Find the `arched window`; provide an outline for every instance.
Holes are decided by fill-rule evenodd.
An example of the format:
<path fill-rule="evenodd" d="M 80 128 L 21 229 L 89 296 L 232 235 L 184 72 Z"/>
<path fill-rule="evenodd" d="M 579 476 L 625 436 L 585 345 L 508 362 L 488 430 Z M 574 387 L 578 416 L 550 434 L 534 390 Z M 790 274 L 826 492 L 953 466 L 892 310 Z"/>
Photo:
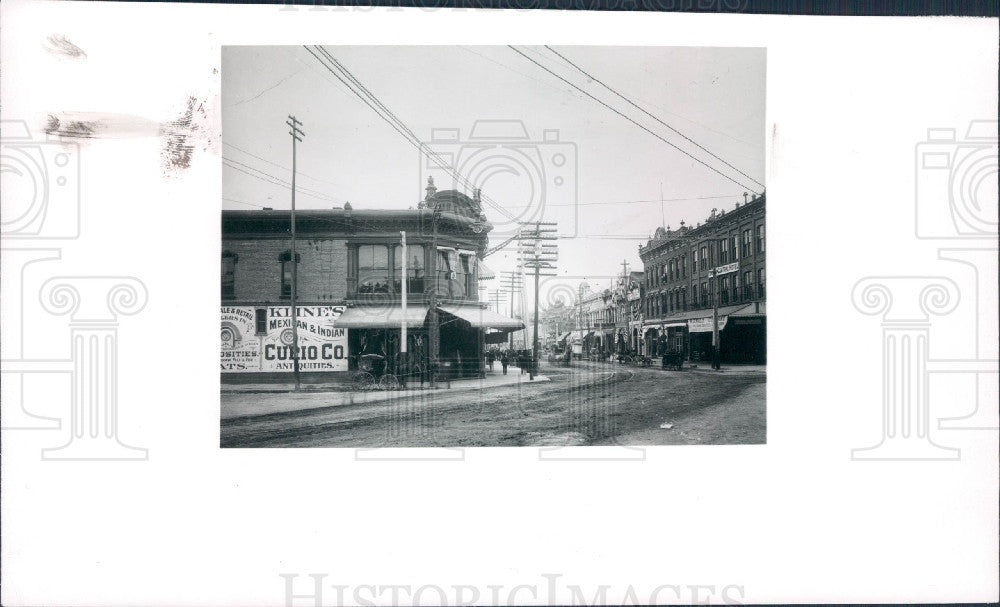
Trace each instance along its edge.
<path fill-rule="evenodd" d="M 229 251 L 223 251 L 221 261 L 221 298 L 224 300 L 231 299 L 235 299 L 235 266 L 238 259 L 237 255 Z"/>

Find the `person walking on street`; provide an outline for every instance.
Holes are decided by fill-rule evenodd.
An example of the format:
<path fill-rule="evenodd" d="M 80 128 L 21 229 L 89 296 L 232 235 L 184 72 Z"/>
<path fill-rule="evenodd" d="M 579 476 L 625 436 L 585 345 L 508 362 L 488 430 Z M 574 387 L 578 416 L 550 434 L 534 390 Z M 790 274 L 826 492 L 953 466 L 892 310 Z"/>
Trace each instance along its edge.
<path fill-rule="evenodd" d="M 502 367 L 503 374 L 506 375 L 509 362 L 508 355 L 507 351 L 505 350 L 500 354 L 500 359 Z"/>

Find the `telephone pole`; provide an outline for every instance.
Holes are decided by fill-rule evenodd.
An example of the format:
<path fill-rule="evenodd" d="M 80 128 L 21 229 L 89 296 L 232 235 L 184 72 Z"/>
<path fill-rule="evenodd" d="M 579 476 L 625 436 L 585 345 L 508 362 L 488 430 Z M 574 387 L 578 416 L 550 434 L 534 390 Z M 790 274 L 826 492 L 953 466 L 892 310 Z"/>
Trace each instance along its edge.
<path fill-rule="evenodd" d="M 532 360 L 532 367 L 529 373 L 529 379 L 533 380 L 538 367 L 539 349 L 538 333 L 539 283 L 539 276 L 557 276 L 554 272 L 542 274 L 541 270 L 554 270 L 558 257 L 557 244 L 544 242 L 557 240 L 555 223 L 534 222 L 523 224 L 527 229 L 521 229 L 518 247 L 519 258 L 523 261 L 523 267 L 534 269 L 534 306 Z"/>
<path fill-rule="evenodd" d="M 515 294 L 521 293 L 523 286 L 523 280 L 521 272 L 518 270 L 513 271 L 502 271 L 501 284 L 511 296 L 510 299 L 510 318 L 514 319 L 514 310 Z M 509 348 L 513 350 L 513 331 L 509 333 Z M 499 312 L 499 308 L 496 310 Z"/>
<path fill-rule="evenodd" d="M 291 190 L 291 255 L 290 259 L 292 267 L 291 288 L 290 300 L 291 306 L 292 340 L 292 354 L 295 391 L 300 391 L 300 375 L 299 356 L 300 358 L 297 322 L 297 272 L 298 258 L 296 250 L 295 184 L 296 180 L 296 143 L 301 141 L 305 134 L 299 127 L 303 124 L 292 115 L 289 115 L 286 123 L 290 128 L 289 134 L 292 138 L 292 167 Z"/>

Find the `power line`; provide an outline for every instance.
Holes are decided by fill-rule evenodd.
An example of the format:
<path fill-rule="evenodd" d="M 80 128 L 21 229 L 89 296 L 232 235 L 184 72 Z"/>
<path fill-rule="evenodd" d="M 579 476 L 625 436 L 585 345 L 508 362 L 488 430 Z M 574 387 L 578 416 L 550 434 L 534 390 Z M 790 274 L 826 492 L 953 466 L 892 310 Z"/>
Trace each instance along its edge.
<path fill-rule="evenodd" d="M 659 202 L 671 202 L 690 201 L 741 198 L 741 195 L 735 194 L 733 195 L 728 195 L 670 198 L 662 199 L 634 200 L 608 201 L 587 202 L 556 204 L 546 204 L 545 208 L 554 207 L 596 206 L 600 205 L 631 204 Z M 533 205 L 526 205 L 524 206 L 515 206 L 510 208 L 529 208 Z"/>
<path fill-rule="evenodd" d="M 696 142 L 659 118 L 635 103 L 630 99 L 591 74 L 584 70 L 578 65 L 548 45 L 544 45 L 546 49 L 558 56 L 589 78 L 602 86 L 648 116 L 705 152 L 711 156 L 763 188 L 764 185 Z"/>
<path fill-rule="evenodd" d="M 425 150 L 426 146 L 414 132 L 387 107 L 344 66 L 323 47 L 316 47 L 349 79 L 364 92 L 366 96 L 381 108 L 383 112 L 375 111 L 384 118 L 389 117 L 398 127 L 397 131 L 401 134 L 422 153 L 426 155 L 442 168 L 449 172 L 455 180 L 470 188 L 476 188 L 474 184 L 451 167 L 447 166 L 435 155 Z M 515 219 L 515 217 L 487 196 L 481 194 L 480 198 L 492 206 L 510 219 Z M 352 92 L 358 93 L 352 89 Z"/>
<path fill-rule="evenodd" d="M 530 61 L 539 67 L 616 114 L 632 123 L 653 136 L 716 173 L 745 189 L 758 193 L 755 188 L 748 186 L 729 176 L 686 151 L 651 130 L 615 108 L 602 101 L 556 73 L 513 46 L 507 45 L 513 50 L 526 59 Z"/>
<path fill-rule="evenodd" d="M 467 187 L 474 188 L 474 185 L 430 151 L 417 135 L 369 90 L 342 64 L 320 45 L 314 46 L 344 77 L 340 75 L 307 46 L 305 47 L 323 66 L 379 116 L 420 152 L 450 174 L 456 182 Z M 514 220 L 515 216 L 488 197 L 481 194 L 481 200 L 494 208 L 509 219 Z M 348 80 L 355 85 L 350 84 Z"/>
<path fill-rule="evenodd" d="M 230 147 L 251 157 L 283 170 L 291 172 L 291 169 L 278 163 L 265 159 L 229 142 L 223 142 L 223 145 Z M 316 181 L 339 187 L 342 185 L 331 181 L 315 177 L 305 173 L 300 170 L 297 170 L 298 175 L 307 177 Z"/>
<path fill-rule="evenodd" d="M 267 172 L 242 162 L 227 157 L 223 154 L 223 163 L 230 167 L 273 184 L 291 188 L 291 184 Z M 298 186 L 296 189 L 315 198 L 341 203 L 344 201 L 321 192 Z M 271 179 L 269 180 L 241 169 L 234 164 L 262 174 Z"/>

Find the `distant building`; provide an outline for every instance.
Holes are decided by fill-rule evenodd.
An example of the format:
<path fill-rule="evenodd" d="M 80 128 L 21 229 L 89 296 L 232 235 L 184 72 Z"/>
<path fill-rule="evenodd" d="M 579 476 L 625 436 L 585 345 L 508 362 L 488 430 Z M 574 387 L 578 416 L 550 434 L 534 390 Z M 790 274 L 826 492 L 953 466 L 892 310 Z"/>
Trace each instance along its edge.
<path fill-rule="evenodd" d="M 766 363 L 766 298 L 765 195 L 760 195 L 728 212 L 714 210 L 704 222 L 693 227 L 682 224 L 679 229 L 658 228 L 653 238 L 640 248 L 646 293 L 642 326 L 644 348 L 649 355 L 658 356 L 667 351 L 681 351 L 689 359 L 707 359 L 711 354 L 714 303 L 718 303 L 720 335 L 720 352 L 723 362 Z M 714 269 L 718 271 L 718 286 L 711 275 Z"/>
<path fill-rule="evenodd" d="M 400 350 L 401 324 L 405 317 L 408 331 L 406 369 L 425 378 L 432 361 L 440 362 L 440 370 L 452 376 L 475 376 L 481 372 L 484 336 L 488 329 L 510 331 L 523 328 L 523 323 L 489 310 L 480 302 L 477 281 L 486 271 L 481 263 L 491 226 L 482 213 L 478 192 L 474 199 L 455 191 L 437 192 L 430 183 L 426 199 L 411 210 L 353 210 L 348 203 L 343 209 L 296 211 L 296 245 L 299 360 L 303 378 L 339 377 L 357 369 L 362 356 L 377 360 L 380 372 L 396 374 L 403 368 Z M 290 238 L 290 210 L 223 211 L 221 265 L 221 373 L 223 381 L 289 380 L 293 358 L 290 305 L 293 257 Z M 405 276 L 400 231 L 407 231 Z M 436 315 L 439 335 L 435 349 L 430 342 Z M 404 284 L 407 291 L 407 308 L 401 306 Z"/>

